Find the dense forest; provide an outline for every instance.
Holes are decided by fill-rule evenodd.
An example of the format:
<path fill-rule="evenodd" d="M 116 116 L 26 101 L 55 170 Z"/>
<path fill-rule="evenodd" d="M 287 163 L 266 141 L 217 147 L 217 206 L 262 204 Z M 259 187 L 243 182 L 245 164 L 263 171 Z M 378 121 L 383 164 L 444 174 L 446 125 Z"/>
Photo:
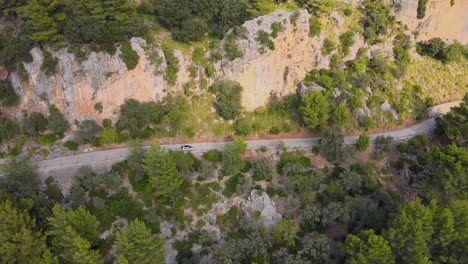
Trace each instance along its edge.
<path fill-rule="evenodd" d="M 291 264 L 314 263 L 468 263 L 468 95 L 449 113 L 436 119 L 437 129 L 430 135 L 420 135 L 404 141 L 382 136 L 371 142 L 368 132 L 383 125 L 402 125 L 406 120 L 425 119 L 427 108 L 437 104 L 420 78 L 407 77 L 414 68 L 416 52 L 424 63 L 452 72 L 445 67 L 464 67 L 468 53 L 466 45 L 437 38 L 415 43 L 407 29 L 391 16 L 391 9 L 381 1 L 365 0 L 358 8 L 328 0 L 152 0 L 135 2 L 126 0 L 0 0 L 1 18 L 5 25 L 0 32 L 0 65 L 10 74 L 14 72 L 25 78 L 24 63 L 33 61 L 30 49 L 38 46 L 45 55 L 40 69 L 50 76 L 56 73 L 57 59 L 53 53 L 64 48 L 83 61 L 93 52 L 118 53 L 128 69 L 134 69 L 140 60 L 129 41 L 134 37 L 144 38 L 148 45 L 160 46 L 167 62 L 163 78 L 172 85 L 177 78 L 179 60 L 174 54 L 175 45 L 188 45 L 193 60 L 213 82 L 204 81 L 202 94 L 194 95 L 191 84 L 159 101 L 124 100 L 115 119 L 69 121 L 57 106 L 43 99 L 47 112 L 23 111 L 14 118 L 2 115 L 2 109 L 13 109 L 21 100 L 9 79 L 0 80 L 0 143 L 4 145 L 0 152 L 0 263 L 120 263 L 266 263 Z M 321 47 L 322 54 L 330 57 L 330 67 L 309 71 L 302 83 L 321 88 L 281 97 L 273 92 L 267 105 L 251 112 L 244 111 L 241 101 L 243 87 L 235 81 L 217 78 L 213 64 L 224 58 L 231 61 L 243 56 L 236 43 L 245 36 L 244 21 L 281 9 L 291 10 L 290 23 L 298 20 L 296 9 L 303 8 L 313 15 L 309 21 L 311 37 L 326 35 Z M 98 147 L 124 143 L 131 146 L 131 156 L 103 172 L 84 166 L 74 175 L 47 176 L 41 173 L 28 161 L 35 151 L 47 156 L 57 144 L 73 153 L 84 146 Z M 321 137 L 320 146 L 307 149 L 288 149 L 284 143 L 273 149 L 248 150 L 245 138 L 254 135 L 275 135 L 307 129 Z M 224 138 L 231 142 L 221 151 L 215 150 L 199 153 L 166 150 L 156 143 L 144 148 L 150 139 L 173 138 L 193 139 L 207 128 L 217 139 Z M 360 35 L 369 46 L 391 42 L 392 58 L 361 48 L 354 59 L 346 59 L 355 43 L 354 34 Z M 327 34 L 328 25 L 321 22 L 334 10 L 353 20 L 347 31 L 335 36 Z M 259 31 L 256 40 L 264 50 L 275 50 L 274 40 L 282 30 L 282 23 L 273 23 L 270 32 Z M 356 145 L 345 145 L 344 133 L 360 133 Z M 425 17 L 427 1 L 418 1 L 417 18 Z M 381 110 L 381 105 L 390 101 L 397 117 Z M 171 40 L 161 43 L 154 35 L 168 32 Z M 374 115 L 355 115 L 361 109 L 373 110 Z M 462 81 L 452 80 L 464 92 L 467 86 Z M 95 112 L 104 110 L 101 102 L 95 102 Z M 161 59 L 152 53 L 149 59 L 156 63 Z"/>

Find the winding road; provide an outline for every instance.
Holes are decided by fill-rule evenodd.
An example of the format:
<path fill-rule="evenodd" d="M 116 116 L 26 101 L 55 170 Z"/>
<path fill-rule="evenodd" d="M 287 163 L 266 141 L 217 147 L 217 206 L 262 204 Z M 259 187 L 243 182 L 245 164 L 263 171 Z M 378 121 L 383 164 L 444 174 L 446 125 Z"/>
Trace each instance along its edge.
<path fill-rule="evenodd" d="M 35 162 L 39 171 L 44 173 L 58 170 L 75 169 L 86 165 L 91 166 L 102 164 L 111 165 L 119 161 L 126 159 L 130 154 L 130 147 L 90 152 L 71 156 Z M 265 147 L 268 149 L 277 149 L 281 140 L 288 148 L 309 148 L 320 144 L 320 138 L 298 138 L 294 139 L 284 139 L 262 140 L 247 141 L 248 149 L 253 150 Z M 390 136 L 397 140 L 402 140 L 410 138 L 420 134 L 427 134 L 435 129 L 435 120 L 432 118 L 403 129 L 374 134 L 369 135 L 372 143 L 377 136 Z M 224 146 L 230 142 L 212 142 L 210 143 L 195 143 L 190 145 L 195 149 L 191 152 L 198 153 L 202 153 L 212 149 L 223 150 Z M 344 136 L 345 144 L 351 145 L 356 143 L 358 136 Z M 181 144 L 175 144 L 171 145 L 162 145 L 162 147 L 168 150 L 180 150 Z M 143 148 L 149 148 L 148 145 Z"/>
<path fill-rule="evenodd" d="M 46 175 L 52 172 L 59 175 L 70 174 L 84 166 L 90 166 L 97 170 L 109 168 L 112 165 L 129 157 L 132 149 L 128 147 L 114 149 L 97 151 L 35 162 L 33 163 L 41 174 Z M 428 109 L 428 116 L 431 118 L 411 126 L 396 130 L 373 134 L 369 135 L 372 143 L 379 136 L 392 136 L 396 141 L 408 139 L 420 134 L 430 134 L 435 128 L 435 121 L 434 117 L 448 113 L 452 107 L 460 105 L 461 101 L 457 101 L 434 106 Z M 261 140 L 247 141 L 248 149 L 253 150 L 265 147 L 270 150 L 277 149 L 281 141 L 289 148 L 308 148 L 320 145 L 320 138 L 296 138 L 292 139 L 283 139 Z M 226 144 L 231 142 L 209 142 L 207 143 L 196 143 L 190 144 L 194 147 L 193 153 L 202 153 L 212 149 L 223 150 Z M 358 136 L 344 136 L 345 144 L 351 145 L 356 143 Z M 179 150 L 182 144 L 175 144 L 171 145 L 162 145 L 162 147 L 168 150 Z M 149 148 L 149 146 L 144 146 L 144 148 Z M 0 177 L 4 176 L 0 174 Z"/>

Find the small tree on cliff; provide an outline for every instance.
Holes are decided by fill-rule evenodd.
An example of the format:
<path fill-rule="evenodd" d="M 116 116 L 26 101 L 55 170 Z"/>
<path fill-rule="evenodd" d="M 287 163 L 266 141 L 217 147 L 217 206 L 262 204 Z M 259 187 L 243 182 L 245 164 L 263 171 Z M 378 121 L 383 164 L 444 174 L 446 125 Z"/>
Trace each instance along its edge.
<path fill-rule="evenodd" d="M 216 98 L 215 107 L 219 115 L 226 120 L 231 120 L 236 118 L 240 114 L 242 110 L 241 101 L 241 97 L 242 87 L 239 83 L 229 80 L 223 80 L 217 82 L 210 88 L 212 92 L 216 94 Z"/>

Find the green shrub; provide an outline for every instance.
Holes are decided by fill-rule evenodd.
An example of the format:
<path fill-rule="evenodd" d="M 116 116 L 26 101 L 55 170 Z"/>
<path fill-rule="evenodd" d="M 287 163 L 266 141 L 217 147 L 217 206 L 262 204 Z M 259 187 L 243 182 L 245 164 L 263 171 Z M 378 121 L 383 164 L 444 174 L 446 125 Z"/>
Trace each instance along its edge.
<path fill-rule="evenodd" d="M 289 19 L 291 24 L 293 24 L 295 27 L 300 16 L 300 12 L 297 10 L 296 10 L 290 15 Z"/>
<path fill-rule="evenodd" d="M 46 119 L 42 113 L 36 112 L 31 112 L 27 117 L 23 119 L 23 126 L 24 132 L 29 134 L 32 135 L 36 135 L 39 133 L 44 132 L 47 128 L 48 124 L 48 120 Z"/>
<path fill-rule="evenodd" d="M 222 158 L 222 153 L 219 151 L 214 149 L 206 152 L 202 155 L 203 159 L 210 162 L 214 164 L 216 164 L 220 162 Z"/>
<path fill-rule="evenodd" d="M 141 14 L 154 15 L 155 11 L 155 9 L 154 5 L 149 2 L 143 2 L 138 5 L 136 9 L 137 13 Z"/>
<path fill-rule="evenodd" d="M 205 67 L 205 72 L 209 78 L 214 78 L 216 75 L 216 70 L 214 66 L 210 65 L 209 65 Z"/>
<path fill-rule="evenodd" d="M 350 31 L 347 32 L 342 34 L 339 37 L 342 48 L 342 50 L 344 55 L 348 55 L 350 47 L 355 44 L 354 38 L 354 32 Z"/>
<path fill-rule="evenodd" d="M 4 66 L 6 70 L 11 72 L 16 70 L 21 66 L 20 62 L 33 62 L 33 57 L 29 52 L 35 43 L 31 40 L 28 30 L 20 30 L 16 37 L 9 41 L 2 41 L 0 51 L 0 64 Z M 22 24 L 22 29 L 28 28 L 29 26 Z"/>
<path fill-rule="evenodd" d="M 58 203 L 61 203 L 64 197 L 60 188 L 60 187 L 55 184 L 48 184 L 45 194 L 51 199 Z"/>
<path fill-rule="evenodd" d="M 41 66 L 41 70 L 45 72 L 48 76 L 52 75 L 56 73 L 56 67 L 58 63 L 58 58 L 54 58 L 53 55 L 49 52 L 45 50 L 44 49 L 43 54 L 44 58 Z"/>
<path fill-rule="evenodd" d="M 427 136 L 425 135 L 417 135 L 409 141 L 411 146 L 415 147 L 416 148 L 427 147 L 429 144 L 429 140 Z"/>
<path fill-rule="evenodd" d="M 239 48 L 237 44 L 237 40 L 240 38 L 246 38 L 246 34 L 247 30 L 245 27 L 234 27 L 232 31 L 229 34 L 228 33 L 224 42 L 224 49 L 230 61 L 233 61 L 234 59 L 243 57 L 243 53 Z"/>
<path fill-rule="evenodd" d="M 166 60 L 167 65 L 166 70 L 165 78 L 167 82 L 171 85 L 174 85 L 177 80 L 177 76 L 179 69 L 179 59 L 174 55 L 174 51 L 172 47 L 168 45 L 162 45 L 162 49 Z"/>
<path fill-rule="evenodd" d="M 10 107 L 15 106 L 20 103 L 19 102 L 19 97 L 16 93 L 16 92 L 10 82 L 6 80 L 0 80 L 0 105 L 6 107 Z"/>
<path fill-rule="evenodd" d="M 363 12 L 365 16 L 363 21 L 364 31 L 364 37 L 370 44 L 374 44 L 382 40 L 379 37 L 387 35 L 389 29 L 394 23 L 394 19 L 390 12 L 390 6 L 385 4 L 383 0 L 378 0 L 374 1 L 364 1 L 364 7 Z"/>
<path fill-rule="evenodd" d="M 233 126 L 235 131 L 237 135 L 241 135 L 246 136 L 252 133 L 253 132 L 253 128 L 249 121 L 245 118 L 241 118 L 237 120 L 236 121 Z"/>
<path fill-rule="evenodd" d="M 282 26 L 281 22 L 275 22 L 271 24 L 271 28 L 272 32 L 271 33 L 271 37 L 275 38 L 277 37 L 279 32 L 282 30 Z"/>
<path fill-rule="evenodd" d="M 380 151 L 384 153 L 388 153 L 391 151 L 393 144 L 393 138 L 390 136 L 378 136 L 375 140 L 374 144 L 376 151 Z"/>
<path fill-rule="evenodd" d="M 393 49 L 395 60 L 396 61 L 398 65 L 406 66 L 409 65 L 411 58 L 411 56 L 408 50 L 406 50 L 401 47 L 399 47 L 395 46 Z"/>
<path fill-rule="evenodd" d="M 270 198 L 271 197 L 275 197 L 273 196 L 278 195 L 280 197 L 287 197 L 288 194 L 287 194 L 285 190 L 281 189 L 276 189 L 272 187 L 267 187 L 267 189 L 266 191 Z"/>
<path fill-rule="evenodd" d="M 337 69 L 339 66 L 342 58 L 341 57 L 338 53 L 337 53 L 333 55 L 330 60 L 330 67 L 333 69 Z"/>
<path fill-rule="evenodd" d="M 311 162 L 310 158 L 306 157 L 302 151 L 287 151 L 282 155 L 279 163 L 278 164 L 278 172 L 280 173 L 284 173 L 283 168 L 288 164 L 296 163 L 301 165 L 302 167 L 307 168 L 311 166 Z"/>
<path fill-rule="evenodd" d="M 222 189 L 218 182 L 211 182 L 207 183 L 204 185 L 210 188 L 214 191 L 218 192 L 222 190 Z"/>
<path fill-rule="evenodd" d="M 418 42 L 416 49 L 420 55 L 429 56 L 433 58 L 441 61 L 445 63 L 451 61 L 460 62 L 464 58 L 468 57 L 468 50 L 467 46 L 460 43 L 456 41 L 449 45 L 446 44 L 442 39 L 438 38 L 433 38 L 428 41 L 424 42 Z"/>
<path fill-rule="evenodd" d="M 233 41 L 226 41 L 224 45 L 228 59 L 231 61 L 235 60 L 235 59 L 243 57 L 243 52 L 238 48 L 237 43 L 236 43 Z"/>
<path fill-rule="evenodd" d="M 325 55 L 329 55 L 330 54 L 334 51 L 335 47 L 335 42 L 331 40 L 328 38 L 326 38 L 323 43 L 322 49 L 322 53 Z"/>
<path fill-rule="evenodd" d="M 100 114 L 103 112 L 103 106 L 102 102 L 98 102 L 94 104 L 94 110 L 98 111 Z"/>
<path fill-rule="evenodd" d="M 238 83 L 230 80 L 222 80 L 214 83 L 210 89 L 217 94 L 216 98 L 215 107 L 219 115 L 226 120 L 231 120 L 236 118 L 240 114 L 242 110 L 241 99 L 242 86 Z"/>
<path fill-rule="evenodd" d="M 352 15 L 353 12 L 352 11 L 350 8 L 347 8 L 343 10 L 344 15 L 348 17 Z"/>
<path fill-rule="evenodd" d="M 273 176 L 274 171 L 274 167 L 272 161 L 267 158 L 261 158 L 252 162 L 251 166 L 252 172 L 253 173 L 252 178 L 256 181 L 266 180 L 267 181 L 271 181 Z"/>
<path fill-rule="evenodd" d="M 282 125 L 282 128 L 283 132 L 287 133 L 291 131 L 291 127 L 289 123 L 288 122 L 284 122 Z"/>
<path fill-rule="evenodd" d="M 50 105 L 49 108 L 48 124 L 48 128 L 54 132 L 58 133 L 62 133 L 68 131 L 69 127 L 69 123 L 68 122 L 65 118 L 64 116 L 55 105 Z"/>
<path fill-rule="evenodd" d="M 368 149 L 370 145 L 370 137 L 368 135 L 364 134 L 365 135 L 360 135 L 356 142 L 356 147 L 359 151 L 363 151 Z"/>
<path fill-rule="evenodd" d="M 276 49 L 275 48 L 274 42 L 271 40 L 270 36 L 267 32 L 263 30 L 259 30 L 257 33 L 257 41 L 259 41 L 263 46 L 268 48 L 272 50 Z"/>
<path fill-rule="evenodd" d="M 45 135 L 39 135 L 34 138 L 34 141 L 38 144 L 48 146 L 52 146 L 58 139 L 58 137 L 54 134 L 49 134 Z"/>
<path fill-rule="evenodd" d="M 14 121 L 2 118 L 0 118 L 0 142 L 2 142 L 4 140 L 9 139 L 15 136 L 17 132 L 17 126 L 15 122 Z"/>
<path fill-rule="evenodd" d="M 206 222 L 202 219 L 197 222 L 197 226 L 200 228 L 204 227 L 206 224 Z"/>
<path fill-rule="evenodd" d="M 120 141 L 120 136 L 119 132 L 115 129 L 110 127 L 105 127 L 101 132 L 99 136 L 100 142 L 100 143 L 104 144 L 117 143 Z"/>
<path fill-rule="evenodd" d="M 74 151 L 78 149 L 79 145 L 77 142 L 73 141 L 66 141 L 63 145 L 63 146 L 72 151 Z"/>
<path fill-rule="evenodd" d="M 269 131 L 270 134 L 276 135 L 280 133 L 281 131 L 280 127 L 276 126 L 273 126 Z"/>
<path fill-rule="evenodd" d="M 102 124 L 104 128 L 108 128 L 112 127 L 112 121 L 109 119 L 103 119 Z"/>
<path fill-rule="evenodd" d="M 121 52 L 120 57 L 124 62 L 129 70 L 133 70 L 138 64 L 139 60 L 139 56 L 137 52 L 133 50 L 133 49 L 130 42 L 128 41 L 124 41 L 126 42 L 121 43 Z"/>
<path fill-rule="evenodd" d="M 312 16 L 309 20 L 309 35 L 313 37 L 315 36 L 319 36 L 321 32 L 322 28 L 322 26 L 319 18 L 317 17 Z"/>
<path fill-rule="evenodd" d="M 233 206 L 228 212 L 216 218 L 216 224 L 221 226 L 222 227 L 227 230 L 231 230 L 238 224 L 239 212 L 240 211 L 238 206 Z"/>
<path fill-rule="evenodd" d="M 427 0 L 420 0 L 418 1 L 417 14 L 417 18 L 420 19 L 424 18 L 425 16 L 425 14 L 427 6 Z"/>
<path fill-rule="evenodd" d="M 227 180 L 225 184 L 225 188 L 222 193 L 223 193 L 224 196 L 228 198 L 232 197 L 236 192 L 237 186 L 242 183 L 245 179 L 245 176 L 241 174 L 237 174 L 233 176 L 232 176 Z"/>

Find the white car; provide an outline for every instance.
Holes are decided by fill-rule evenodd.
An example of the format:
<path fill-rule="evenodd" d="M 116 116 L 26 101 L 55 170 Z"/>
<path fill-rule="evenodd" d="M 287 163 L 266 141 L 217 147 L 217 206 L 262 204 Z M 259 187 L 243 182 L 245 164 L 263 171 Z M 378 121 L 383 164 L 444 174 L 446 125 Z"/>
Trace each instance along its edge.
<path fill-rule="evenodd" d="M 180 149 L 182 150 L 180 151 L 192 151 L 194 148 L 192 146 L 188 145 L 182 145 Z"/>

